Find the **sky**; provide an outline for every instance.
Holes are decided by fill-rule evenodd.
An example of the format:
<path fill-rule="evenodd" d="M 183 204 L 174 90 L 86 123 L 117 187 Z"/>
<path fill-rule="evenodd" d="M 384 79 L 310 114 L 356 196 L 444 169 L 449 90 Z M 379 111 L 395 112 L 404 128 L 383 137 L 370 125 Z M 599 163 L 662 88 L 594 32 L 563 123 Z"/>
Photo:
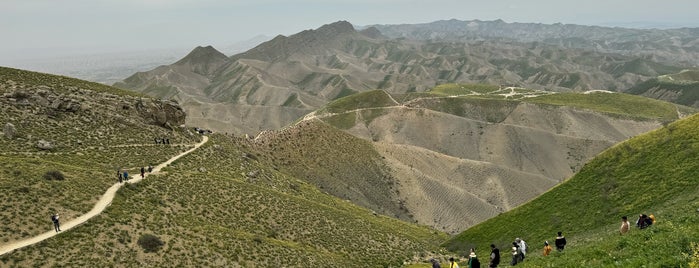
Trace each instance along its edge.
<path fill-rule="evenodd" d="M 201 45 L 225 46 L 261 35 L 274 36 L 279 34 L 290 35 L 303 30 L 312 29 L 343 19 L 355 25 L 421 23 L 450 19 L 469 20 L 489 20 L 502 19 L 509 22 L 568 23 L 590 25 L 619 26 L 699 27 L 699 16 L 695 16 L 699 6 L 698 0 L 594 0 L 578 1 L 556 0 L 353 0 L 120 0 L 0 0 L 0 66 L 5 60 L 52 55 L 90 53 L 104 53 L 153 49 L 192 48 Z"/>

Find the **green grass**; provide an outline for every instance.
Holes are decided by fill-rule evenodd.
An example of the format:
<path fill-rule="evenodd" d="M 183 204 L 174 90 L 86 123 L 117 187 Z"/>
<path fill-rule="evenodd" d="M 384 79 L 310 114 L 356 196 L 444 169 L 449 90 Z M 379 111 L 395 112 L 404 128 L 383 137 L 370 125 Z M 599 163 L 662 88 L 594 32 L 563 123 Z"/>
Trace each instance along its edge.
<path fill-rule="evenodd" d="M 585 109 L 612 114 L 644 119 L 652 119 L 664 121 L 670 121 L 678 119 L 676 107 L 673 104 L 653 99 L 632 95 L 620 93 L 592 93 L 588 94 L 570 93 L 560 93 L 540 96 L 526 99 L 527 103 L 528 102 L 561 106 L 569 106 L 581 109 Z"/>
<path fill-rule="evenodd" d="M 368 91 L 355 94 L 335 100 L 319 110 L 319 113 L 340 113 L 353 110 L 365 108 L 374 108 L 392 106 L 397 104 L 391 100 L 391 99 L 387 93 L 381 90 L 376 90 L 372 91 Z"/>
<path fill-rule="evenodd" d="M 537 198 L 515 209 L 468 229 L 444 244 L 449 250 L 460 251 L 471 247 L 486 248 L 491 243 L 495 243 L 507 253 L 508 245 L 516 237 L 522 237 L 528 242 L 534 253 L 532 258 L 525 262 L 525 267 L 552 267 L 607 266 L 639 267 L 642 263 L 649 267 L 677 267 L 686 266 L 692 252 L 689 243 L 699 241 L 699 214 L 696 210 L 699 205 L 699 197 L 695 194 L 699 189 L 699 128 L 699 116 L 692 116 L 663 128 L 637 137 L 608 149 L 590 162 L 574 177 Z M 655 214 L 659 220 L 657 224 L 646 230 L 634 230 L 627 236 L 620 236 L 617 230 L 621 216 L 626 215 L 633 221 L 638 213 Z M 563 231 L 570 242 L 568 249 L 561 254 L 556 253 L 549 258 L 536 258 L 544 240 L 552 241 L 557 231 Z"/>
<path fill-rule="evenodd" d="M 434 94 L 443 95 L 450 95 L 448 96 L 457 95 L 466 95 L 476 93 L 484 94 L 491 93 L 496 91 L 500 88 L 496 85 L 480 84 L 442 84 L 444 85 L 439 85 L 431 89 L 429 92 Z"/>

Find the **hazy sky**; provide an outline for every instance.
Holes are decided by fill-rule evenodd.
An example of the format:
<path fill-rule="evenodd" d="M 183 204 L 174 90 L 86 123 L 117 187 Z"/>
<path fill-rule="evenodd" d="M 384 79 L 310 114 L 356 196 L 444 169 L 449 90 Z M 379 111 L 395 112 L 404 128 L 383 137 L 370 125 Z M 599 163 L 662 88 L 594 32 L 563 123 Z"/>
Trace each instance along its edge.
<path fill-rule="evenodd" d="M 664 27 L 699 27 L 699 0 L 594 0 L 578 1 L 556 0 L 306 0 L 45 0 L 0 0 L 0 66 L 4 59 L 29 57 L 46 54 L 94 53 L 148 49 L 192 47 L 199 45 L 223 46 L 261 35 L 291 34 L 307 29 L 313 29 L 325 24 L 340 20 L 346 20 L 356 25 L 414 23 L 420 23 L 453 18 L 463 20 L 479 19 L 484 20 L 502 19 L 509 22 L 573 23 L 591 25 L 654 25 Z"/>

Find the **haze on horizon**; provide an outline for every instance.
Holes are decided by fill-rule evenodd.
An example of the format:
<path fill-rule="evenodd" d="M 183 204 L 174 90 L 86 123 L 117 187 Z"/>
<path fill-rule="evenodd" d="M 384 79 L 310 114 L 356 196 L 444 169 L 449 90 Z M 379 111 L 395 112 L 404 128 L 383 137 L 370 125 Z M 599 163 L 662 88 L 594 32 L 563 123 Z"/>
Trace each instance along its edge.
<path fill-rule="evenodd" d="M 272 36 L 279 34 L 289 35 L 307 29 L 314 29 L 325 24 L 345 19 L 354 25 L 423 23 L 448 19 L 471 20 L 489 20 L 502 19 L 507 22 L 562 23 L 610 26 L 656 28 L 699 27 L 699 21 L 694 11 L 699 9 L 699 2 L 692 0 L 676 0 L 671 3 L 651 0 L 590 0 L 580 4 L 557 0 L 534 0 L 530 1 L 510 0 L 437 0 L 433 1 L 415 0 L 242 0 L 233 1 L 213 0 L 20 0 L 2 0 L 0 7 L 0 67 L 13 60 L 92 53 L 113 53 L 133 51 L 192 48 L 199 45 L 225 46 L 261 35 Z"/>

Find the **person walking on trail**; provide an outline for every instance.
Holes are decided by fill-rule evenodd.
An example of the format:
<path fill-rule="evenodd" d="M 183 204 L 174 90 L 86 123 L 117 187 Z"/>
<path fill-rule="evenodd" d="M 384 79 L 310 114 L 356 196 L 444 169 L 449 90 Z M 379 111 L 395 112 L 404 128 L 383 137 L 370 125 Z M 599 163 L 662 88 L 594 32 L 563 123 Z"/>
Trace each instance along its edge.
<path fill-rule="evenodd" d="M 522 253 L 522 258 L 523 260 L 526 256 L 527 249 L 527 245 L 525 241 L 519 238 L 516 238 L 515 241 L 519 246 L 520 249 Z"/>
<path fill-rule="evenodd" d="M 148 173 L 151 173 L 153 169 L 153 166 L 151 165 L 149 165 L 148 169 Z"/>
<path fill-rule="evenodd" d="M 548 241 L 545 241 L 544 245 L 544 249 L 543 256 L 547 256 L 551 253 L 552 249 L 552 247 L 550 246 Z"/>
<path fill-rule="evenodd" d="M 145 168 L 143 167 L 141 167 L 140 172 L 141 177 L 143 180 L 145 172 Z"/>
<path fill-rule="evenodd" d="M 53 223 L 55 231 L 58 232 L 62 230 L 60 230 L 59 215 L 56 213 L 51 216 L 51 219 Z"/>
<path fill-rule="evenodd" d="M 459 268 L 458 262 L 457 264 L 453 257 L 450 257 L 449 262 L 450 260 L 450 267 L 448 268 Z"/>
<path fill-rule="evenodd" d="M 123 182 L 123 179 L 122 174 L 120 169 L 118 169 L 117 172 L 118 178 L 118 182 L 121 183 Z"/>
<path fill-rule="evenodd" d="M 565 246 L 567 243 L 566 238 L 561 234 L 563 233 L 559 231 L 557 234 L 558 236 L 556 237 L 555 244 L 557 251 L 561 252 L 562 251 L 564 250 Z"/>
<path fill-rule="evenodd" d="M 498 248 L 493 244 L 491 244 L 491 250 L 489 267 L 492 268 L 494 268 L 498 266 L 500 262 L 500 252 Z"/>
<path fill-rule="evenodd" d="M 475 250 L 476 249 L 472 248 L 471 247 L 468 262 L 468 267 L 471 268 L 480 268 L 480 263 L 476 255 Z"/>
<path fill-rule="evenodd" d="M 124 180 L 128 182 L 129 179 L 128 175 L 128 171 L 124 170 L 123 174 Z"/>
<path fill-rule="evenodd" d="M 620 234 L 622 234 L 622 235 L 628 232 L 630 228 L 630 224 L 628 220 L 627 216 L 622 216 L 622 223 L 620 227 Z"/>

